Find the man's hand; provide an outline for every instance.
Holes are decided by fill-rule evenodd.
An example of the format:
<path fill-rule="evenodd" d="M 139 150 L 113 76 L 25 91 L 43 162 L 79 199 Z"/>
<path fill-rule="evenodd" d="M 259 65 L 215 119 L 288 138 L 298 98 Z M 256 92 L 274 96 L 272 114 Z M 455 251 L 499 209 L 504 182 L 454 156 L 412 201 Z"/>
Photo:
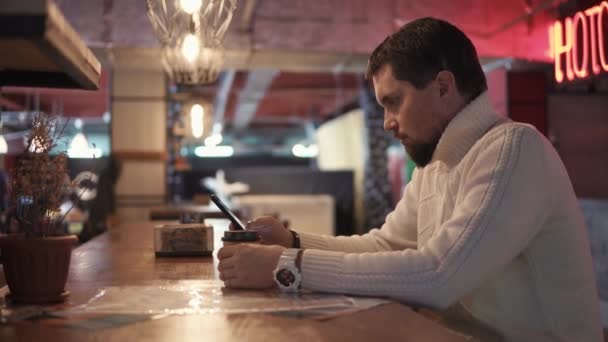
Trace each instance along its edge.
<path fill-rule="evenodd" d="M 269 245 L 279 245 L 287 248 L 291 248 L 293 243 L 293 234 L 278 220 L 271 216 L 263 216 L 248 222 L 246 226 L 246 230 L 257 231 L 262 240 L 262 244 Z M 231 224 L 229 229 L 234 230 L 234 226 Z"/>
<path fill-rule="evenodd" d="M 285 248 L 277 245 L 267 246 L 255 244 L 244 243 L 223 247 L 218 252 L 220 279 L 224 282 L 225 286 L 231 288 L 245 288 L 264 289 L 276 286 L 273 277 L 273 272 L 277 264 L 279 259 Z"/>

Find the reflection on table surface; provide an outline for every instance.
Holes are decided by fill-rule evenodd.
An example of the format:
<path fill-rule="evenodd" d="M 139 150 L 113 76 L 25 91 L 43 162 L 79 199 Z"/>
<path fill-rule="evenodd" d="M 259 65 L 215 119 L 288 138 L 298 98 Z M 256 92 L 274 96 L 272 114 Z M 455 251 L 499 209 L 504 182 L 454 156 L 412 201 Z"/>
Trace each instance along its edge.
<path fill-rule="evenodd" d="M 137 315 L 104 317 L 102 321 L 81 317 L 81 321 L 67 326 L 64 319 L 36 320 L 0 325 L 0 341 L 96 341 L 100 340 L 149 341 L 199 341 L 207 338 L 216 341 L 282 341 L 287 340 L 304 341 L 373 340 L 452 341 L 460 341 L 464 339 L 416 313 L 406 306 L 396 303 L 392 303 L 322 321 L 271 314 L 228 314 L 224 313 L 176 315 L 150 320 Z M 228 221 L 224 219 L 208 219 L 215 229 L 214 240 L 215 248 L 214 257 L 155 258 L 153 246 L 153 229 L 155 222 L 126 223 L 113 227 L 108 231 L 74 250 L 67 287 L 71 294 L 63 308 L 71 308 L 86 303 L 104 287 L 120 287 L 132 289 L 137 286 L 165 286 L 169 288 L 185 284 L 201 284 L 218 279 L 216 254 L 221 244 L 221 236 L 228 227 Z"/>

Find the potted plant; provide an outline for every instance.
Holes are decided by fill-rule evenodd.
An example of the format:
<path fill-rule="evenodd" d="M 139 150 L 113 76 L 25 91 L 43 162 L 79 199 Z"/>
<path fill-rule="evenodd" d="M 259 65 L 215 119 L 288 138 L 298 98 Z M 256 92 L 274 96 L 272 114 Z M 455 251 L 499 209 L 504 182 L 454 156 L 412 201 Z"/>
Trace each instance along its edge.
<path fill-rule="evenodd" d="M 4 267 L 5 277 L 10 290 L 10 299 L 15 302 L 30 303 L 56 302 L 64 300 L 69 293 L 65 290 L 72 248 L 79 241 L 75 235 L 65 235 L 62 229 L 62 219 L 59 214 L 59 207 L 65 194 L 70 191 L 71 186 L 67 172 L 67 157 L 65 153 L 51 155 L 50 151 L 56 146 L 65 126 L 60 130 L 58 126 L 58 120 L 39 113 L 33 119 L 31 133 L 27 140 L 27 146 L 24 152 L 18 156 L 9 181 L 9 200 L 10 220 L 13 232 L 0 237 L 0 259 Z"/>

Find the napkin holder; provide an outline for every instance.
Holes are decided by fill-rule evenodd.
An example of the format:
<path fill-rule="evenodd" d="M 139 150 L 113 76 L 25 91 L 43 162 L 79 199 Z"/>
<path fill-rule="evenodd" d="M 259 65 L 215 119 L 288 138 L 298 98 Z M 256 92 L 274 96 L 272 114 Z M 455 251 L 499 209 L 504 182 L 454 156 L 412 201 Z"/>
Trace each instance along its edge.
<path fill-rule="evenodd" d="M 164 224 L 155 226 L 154 231 L 154 241 L 155 255 L 158 257 L 177 257 L 210 256 L 214 248 L 213 226 L 201 223 L 183 224 L 175 223 L 177 224 Z"/>

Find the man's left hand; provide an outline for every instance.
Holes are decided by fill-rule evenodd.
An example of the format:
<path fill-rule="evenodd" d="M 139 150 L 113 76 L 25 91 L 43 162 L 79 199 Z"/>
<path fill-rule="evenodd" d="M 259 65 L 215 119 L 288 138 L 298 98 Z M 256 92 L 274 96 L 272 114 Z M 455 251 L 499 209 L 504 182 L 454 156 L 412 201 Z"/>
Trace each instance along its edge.
<path fill-rule="evenodd" d="M 218 252 L 220 278 L 228 288 L 247 288 L 262 289 L 274 287 L 275 283 L 273 277 L 273 272 L 285 248 L 277 245 L 263 245 L 244 243 L 222 247 Z"/>

